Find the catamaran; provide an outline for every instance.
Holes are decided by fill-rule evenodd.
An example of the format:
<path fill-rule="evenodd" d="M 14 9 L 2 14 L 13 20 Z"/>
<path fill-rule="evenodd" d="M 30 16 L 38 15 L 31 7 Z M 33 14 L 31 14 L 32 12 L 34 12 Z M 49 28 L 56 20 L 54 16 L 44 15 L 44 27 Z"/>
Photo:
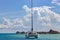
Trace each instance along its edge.
<path fill-rule="evenodd" d="M 38 36 L 37 32 L 34 32 L 33 27 L 33 10 L 31 9 L 31 31 L 30 32 L 26 32 L 26 33 L 25 37 L 28 38 L 38 38 Z M 31 8 L 33 7 L 33 0 L 31 0 Z"/>

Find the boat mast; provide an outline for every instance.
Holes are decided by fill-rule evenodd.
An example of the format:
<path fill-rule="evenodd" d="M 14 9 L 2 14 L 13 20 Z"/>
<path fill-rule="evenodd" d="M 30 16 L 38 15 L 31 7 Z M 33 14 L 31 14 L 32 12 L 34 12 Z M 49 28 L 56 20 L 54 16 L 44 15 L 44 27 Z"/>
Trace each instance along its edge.
<path fill-rule="evenodd" d="M 33 32 L 33 8 L 32 10 L 33 4 L 33 0 L 31 0 L 31 32 Z"/>

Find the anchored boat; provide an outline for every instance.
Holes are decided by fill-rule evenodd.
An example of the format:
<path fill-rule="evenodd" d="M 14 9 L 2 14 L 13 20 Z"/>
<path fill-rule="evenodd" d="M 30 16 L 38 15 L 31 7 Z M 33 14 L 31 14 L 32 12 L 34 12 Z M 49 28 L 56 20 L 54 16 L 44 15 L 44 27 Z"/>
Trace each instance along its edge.
<path fill-rule="evenodd" d="M 31 31 L 30 32 L 26 32 L 25 38 L 26 37 L 27 38 L 38 38 L 38 36 L 37 32 L 34 32 L 33 29 L 33 10 L 31 9 Z M 31 8 L 33 7 L 33 0 L 31 0 Z"/>

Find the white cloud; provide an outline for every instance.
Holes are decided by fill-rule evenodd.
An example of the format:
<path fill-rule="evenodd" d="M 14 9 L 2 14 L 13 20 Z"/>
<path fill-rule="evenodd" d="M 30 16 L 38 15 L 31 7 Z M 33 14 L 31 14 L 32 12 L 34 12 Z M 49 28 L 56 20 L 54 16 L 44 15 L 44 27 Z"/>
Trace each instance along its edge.
<path fill-rule="evenodd" d="M 32 8 L 33 12 L 33 14 L 34 14 L 36 10 L 36 13 L 40 20 L 43 19 L 41 20 L 51 21 L 53 19 L 57 19 L 55 20 L 60 22 L 59 19 L 60 21 L 60 15 L 50 10 L 50 8 L 54 8 L 52 7 L 47 6 L 44 6 L 40 7 L 36 7 Z M 30 20 L 30 18 L 31 14 L 28 14 L 24 17 L 28 19 L 26 20 Z M 27 10 L 26 8 L 27 12 L 29 12 L 28 9 L 30 9 L 29 7 Z"/>
<path fill-rule="evenodd" d="M 51 4 L 52 3 L 56 5 L 59 5 L 60 7 L 60 0 L 52 0 Z"/>
<path fill-rule="evenodd" d="M 56 28 L 56 25 L 57 25 L 59 26 L 58 27 L 59 29 L 60 27 L 59 28 L 60 25 L 59 25 L 58 24 L 60 23 L 60 15 L 50 10 L 50 8 L 54 8 L 52 7 L 46 6 L 36 7 L 30 8 L 26 5 L 24 6 L 23 7 L 27 13 L 24 17 L 20 19 L 21 18 L 17 18 L 13 20 L 12 20 L 5 18 L 2 19 L 4 20 L 2 24 L 0 24 L 0 28 L 12 28 L 16 27 L 20 28 L 21 27 L 30 28 L 31 26 L 31 8 L 33 11 L 34 20 L 33 18 L 34 21 L 33 22 L 34 24 L 33 25 L 34 27 L 39 29 L 42 28 L 44 29 L 44 32 L 46 28 L 48 31 L 48 27 L 49 29 L 52 28 Z M 53 23 L 56 22 L 58 23 L 56 24 Z"/>
<path fill-rule="evenodd" d="M 11 28 L 20 27 L 24 27 L 23 22 L 23 20 L 22 20 L 18 18 L 17 18 L 13 20 L 8 19 L 4 17 L 3 19 L 3 23 L 1 25 L 0 23 L 0 28 Z"/>
<path fill-rule="evenodd" d="M 31 9 L 27 7 L 29 6 L 25 5 L 24 4 L 23 9 L 25 9 L 26 12 L 29 13 L 31 12 Z"/>
<path fill-rule="evenodd" d="M 23 20 L 19 18 L 17 18 L 13 20 L 13 26 L 20 27 L 24 27 L 23 22 Z"/>
<path fill-rule="evenodd" d="M 56 22 L 58 24 L 60 23 L 60 15 L 58 13 L 56 13 L 50 10 L 50 8 L 53 8 L 53 7 L 49 7 L 49 6 L 34 7 L 32 9 L 33 10 L 33 15 L 34 15 L 34 24 L 35 26 L 34 27 L 38 27 L 39 28 L 41 26 L 41 27 L 46 27 L 46 30 L 48 26 L 49 28 L 52 27 L 53 28 L 53 27 L 56 27 L 55 24 L 52 23 Z M 30 17 L 29 14 L 27 14 L 25 17 L 28 18 L 28 20 L 30 20 L 30 18 L 27 17 Z M 26 9 L 28 13 L 30 12 Z M 29 9 L 31 9 L 30 7 Z M 27 16 L 28 15 L 28 16 Z M 60 25 L 59 26 L 60 26 Z"/>

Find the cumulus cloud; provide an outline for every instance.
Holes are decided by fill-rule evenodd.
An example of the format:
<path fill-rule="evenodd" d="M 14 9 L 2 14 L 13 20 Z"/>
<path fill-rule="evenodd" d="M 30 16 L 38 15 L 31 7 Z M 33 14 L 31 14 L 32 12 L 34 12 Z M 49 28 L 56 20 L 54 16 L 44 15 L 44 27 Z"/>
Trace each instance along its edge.
<path fill-rule="evenodd" d="M 3 18 L 3 21 L 1 25 L 0 23 L 0 28 L 10 28 L 11 27 L 11 23 L 9 19 Z"/>
<path fill-rule="evenodd" d="M 28 8 L 28 9 L 24 9 L 27 10 L 28 13 L 30 14 L 27 14 L 25 17 L 27 18 L 27 21 L 30 20 L 30 15 L 31 15 L 31 13 L 30 10 L 28 10 L 28 9 L 32 9 L 33 10 L 33 16 L 34 16 L 33 19 L 34 21 L 33 22 L 34 24 L 33 25 L 34 25 L 34 27 L 40 28 L 39 27 L 44 27 L 45 28 L 46 27 L 46 28 L 49 27 L 49 28 L 52 27 L 53 28 L 56 27 L 57 25 L 55 25 L 60 23 L 60 15 L 58 13 L 56 13 L 49 9 L 53 8 L 53 7 L 49 7 L 49 6 L 33 7 L 33 8 L 28 8 L 28 7 L 25 7 Z M 60 25 L 57 28 L 58 28 Z M 29 15 L 27 16 L 27 15 Z M 57 23 L 55 24 L 55 23 Z M 27 6 L 27 5 L 26 6 Z"/>
<path fill-rule="evenodd" d="M 60 0 L 52 0 L 51 4 L 52 3 L 56 5 L 59 5 L 60 7 Z"/>
<path fill-rule="evenodd" d="M 13 20 L 8 19 L 4 17 L 3 20 L 2 24 L 0 24 L 0 28 L 11 28 L 20 27 L 24 27 L 23 22 L 21 19 L 17 18 Z"/>
<path fill-rule="evenodd" d="M 40 18 L 40 21 L 42 19 L 42 20 L 45 19 L 47 22 L 48 20 L 51 21 L 52 19 L 56 19 L 56 21 L 59 21 L 60 22 L 59 20 L 60 20 L 60 15 L 58 13 L 56 13 L 50 10 L 50 8 L 53 8 L 53 7 L 49 7 L 50 6 L 34 7 L 34 8 L 32 8 L 33 11 L 33 14 L 37 14 L 38 17 L 37 18 Z M 28 17 L 30 19 L 29 17 L 31 16 L 31 14 L 27 14 L 25 17 L 27 18 L 28 21 Z M 25 10 L 27 10 L 28 13 L 30 10 L 28 10 L 29 8 L 27 7 L 28 9 L 26 9 L 24 8 Z M 26 5 L 25 5 L 26 6 Z M 30 8 L 31 9 L 31 8 Z"/>
<path fill-rule="evenodd" d="M 60 25 L 57 24 L 59 24 L 60 22 L 60 15 L 50 10 L 50 9 L 54 7 L 45 6 L 37 7 L 30 8 L 26 5 L 24 5 L 23 8 L 27 13 L 24 17 L 20 19 L 21 18 L 17 18 L 13 20 L 12 20 L 5 18 L 2 19 L 4 20 L 2 24 L 0 24 L 0 28 L 11 28 L 18 27 L 19 28 L 20 27 L 31 28 L 31 8 L 33 10 L 32 14 L 33 12 L 33 25 L 35 29 L 39 29 L 40 31 L 40 28 L 45 30 L 44 31 L 49 28 L 49 29 L 53 28 L 57 28 L 55 27 L 58 25 L 57 29 L 58 27 L 59 29 L 60 27 L 59 28 Z M 54 23 L 55 22 L 57 23 Z"/>

